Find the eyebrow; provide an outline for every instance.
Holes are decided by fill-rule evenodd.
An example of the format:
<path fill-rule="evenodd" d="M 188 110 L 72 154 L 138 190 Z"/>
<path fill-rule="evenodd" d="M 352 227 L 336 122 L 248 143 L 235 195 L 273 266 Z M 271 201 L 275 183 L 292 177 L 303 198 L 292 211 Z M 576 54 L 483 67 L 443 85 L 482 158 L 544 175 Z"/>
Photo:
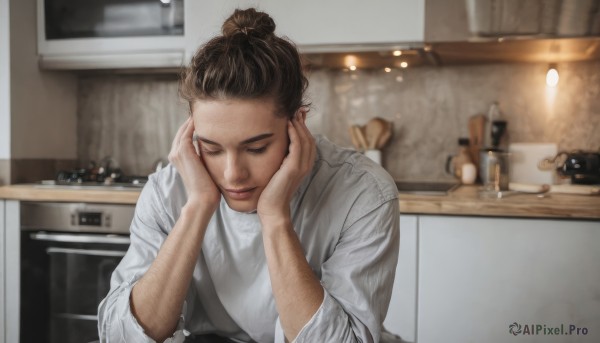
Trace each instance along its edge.
<path fill-rule="evenodd" d="M 271 133 L 265 133 L 247 139 L 239 143 L 239 145 L 245 145 L 253 143 L 273 136 L 275 134 Z M 212 141 L 200 136 L 198 136 L 198 140 L 199 140 L 207 144 L 220 146 L 220 144 L 216 142 Z"/>

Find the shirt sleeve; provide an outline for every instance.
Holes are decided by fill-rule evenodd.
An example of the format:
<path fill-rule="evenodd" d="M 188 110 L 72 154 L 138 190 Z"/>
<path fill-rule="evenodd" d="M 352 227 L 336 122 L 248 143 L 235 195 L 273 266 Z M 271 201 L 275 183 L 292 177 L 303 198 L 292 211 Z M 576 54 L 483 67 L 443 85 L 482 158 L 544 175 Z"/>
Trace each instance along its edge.
<path fill-rule="evenodd" d="M 155 342 L 144 331 L 131 312 L 130 301 L 131 290 L 137 281 L 143 276 L 157 256 L 159 250 L 167 235 L 160 215 L 165 212 L 160 210 L 160 203 L 159 196 L 155 189 L 155 180 L 151 178 L 140 194 L 130 229 L 130 245 L 127 252 L 113 273 L 111 279 L 111 288 L 107 296 L 100 304 L 98 310 L 98 329 L 101 342 L 111 343 L 124 342 L 122 343 Z M 185 338 L 183 332 L 183 315 L 181 315 L 177 329 L 171 337 L 165 341 L 170 343 L 183 342 Z"/>
<path fill-rule="evenodd" d="M 361 217 L 342 232 L 340 239 L 332 255 L 322 266 L 322 275 L 321 282 L 325 291 L 324 299 L 320 307 L 311 319 L 300 331 L 294 342 L 298 343 L 313 342 L 379 342 L 382 323 L 386 316 L 391 296 L 399 250 L 399 211 L 397 198 L 388 201 Z"/>

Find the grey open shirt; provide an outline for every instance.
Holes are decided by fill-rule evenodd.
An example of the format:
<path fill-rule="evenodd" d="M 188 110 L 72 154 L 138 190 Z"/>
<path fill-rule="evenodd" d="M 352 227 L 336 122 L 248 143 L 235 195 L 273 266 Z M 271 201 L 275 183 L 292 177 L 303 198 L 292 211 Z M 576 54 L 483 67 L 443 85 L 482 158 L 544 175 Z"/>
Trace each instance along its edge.
<path fill-rule="evenodd" d="M 297 336 L 295 342 L 379 342 L 382 324 L 389 305 L 399 249 L 399 212 L 396 186 L 385 170 L 354 150 L 339 148 L 321 136 L 316 136 L 318 155 L 313 170 L 302 182 L 291 203 L 293 225 L 304 250 L 306 259 L 325 290 L 323 302 L 318 310 Z M 178 328 L 168 342 L 183 342 L 184 334 L 198 335 L 212 333 L 245 342 L 285 342 L 273 296 L 263 247 L 260 222 L 256 213 L 233 212 L 222 198 L 220 206 L 210 220 L 184 304 Z M 160 247 L 175 224 L 186 201 L 186 193 L 181 178 L 171 165 L 150 177 L 139 198 L 131 228 L 131 246 L 111 278 L 111 290 L 99 307 L 99 333 L 102 342 L 153 342 L 144 332 L 131 312 L 129 298 L 132 287 L 144 274 L 156 257 Z"/>

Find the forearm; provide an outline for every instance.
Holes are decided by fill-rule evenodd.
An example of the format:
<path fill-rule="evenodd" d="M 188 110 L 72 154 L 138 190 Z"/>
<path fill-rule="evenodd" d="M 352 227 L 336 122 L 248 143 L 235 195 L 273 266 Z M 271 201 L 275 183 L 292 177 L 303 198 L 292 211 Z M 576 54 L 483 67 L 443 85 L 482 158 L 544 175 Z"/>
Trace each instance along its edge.
<path fill-rule="evenodd" d="M 272 288 L 282 327 L 288 341 L 293 341 L 303 327 L 313 316 L 317 311 L 322 303 L 324 295 L 323 288 L 307 262 L 300 242 L 290 222 L 286 220 L 276 224 L 269 224 L 263 225 L 263 238 L 267 262 L 269 270 Z"/>
<path fill-rule="evenodd" d="M 210 214 L 190 205 L 186 205 L 182 210 L 180 217 L 159 251 L 157 257 L 143 277 L 136 283 L 131 293 L 131 306 L 132 312 L 138 322 L 144 329 L 147 335 L 160 342 L 172 335 L 179 319 L 182 307 L 202 243 L 207 225 L 210 219 Z"/>

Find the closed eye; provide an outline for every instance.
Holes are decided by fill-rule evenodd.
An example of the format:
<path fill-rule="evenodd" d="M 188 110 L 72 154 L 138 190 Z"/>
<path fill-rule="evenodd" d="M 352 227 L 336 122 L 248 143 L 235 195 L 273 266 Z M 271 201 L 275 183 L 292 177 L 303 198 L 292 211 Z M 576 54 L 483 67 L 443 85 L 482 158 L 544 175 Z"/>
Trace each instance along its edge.
<path fill-rule="evenodd" d="M 265 152 L 267 147 L 268 146 L 263 146 L 263 147 L 252 149 L 247 149 L 248 152 L 255 154 L 260 154 Z"/>
<path fill-rule="evenodd" d="M 205 154 L 210 155 L 216 155 L 220 153 L 221 151 L 218 150 L 214 151 L 204 149 L 201 151 Z"/>
<path fill-rule="evenodd" d="M 262 146 L 264 147 L 256 148 L 250 148 L 246 149 L 249 153 L 254 154 L 261 154 L 265 152 L 267 148 L 267 146 Z M 220 154 L 223 151 L 219 150 L 212 150 L 202 149 L 202 152 L 207 155 L 211 155 L 212 156 Z"/>

